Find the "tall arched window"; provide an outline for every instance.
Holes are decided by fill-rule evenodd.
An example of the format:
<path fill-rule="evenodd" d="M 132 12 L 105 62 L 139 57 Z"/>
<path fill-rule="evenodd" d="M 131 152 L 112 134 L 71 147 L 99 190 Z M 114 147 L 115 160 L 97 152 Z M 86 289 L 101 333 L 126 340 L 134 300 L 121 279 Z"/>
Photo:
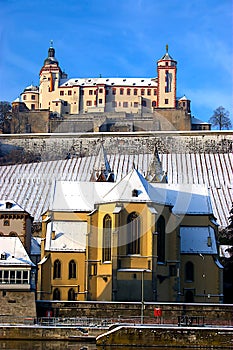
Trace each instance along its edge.
<path fill-rule="evenodd" d="M 194 280 L 194 266 L 192 262 L 188 261 L 185 266 L 185 278 L 186 282 L 193 282 Z"/>
<path fill-rule="evenodd" d="M 60 290 L 57 288 L 55 288 L 53 292 L 53 300 L 60 300 Z"/>
<path fill-rule="evenodd" d="M 53 277 L 54 279 L 59 278 L 61 278 L 61 263 L 59 259 L 58 259 L 54 261 L 54 266 Z"/>
<path fill-rule="evenodd" d="M 77 269 L 76 264 L 74 260 L 71 260 L 69 263 L 69 279 L 76 278 L 77 273 Z"/>
<path fill-rule="evenodd" d="M 158 262 L 160 262 L 164 263 L 165 261 L 165 220 L 163 216 L 161 215 L 158 220 L 157 223 L 158 242 L 157 249 Z"/>
<path fill-rule="evenodd" d="M 140 254 L 140 219 L 137 213 L 136 212 L 132 212 L 132 213 L 128 215 L 127 222 L 127 254 Z"/>
<path fill-rule="evenodd" d="M 75 293 L 74 289 L 72 288 L 70 288 L 68 292 L 68 301 L 72 301 L 76 300 Z"/>
<path fill-rule="evenodd" d="M 102 256 L 102 260 L 105 261 L 111 261 L 111 238 L 112 222 L 111 218 L 109 215 L 105 215 L 104 219 L 103 220 L 103 237 Z"/>

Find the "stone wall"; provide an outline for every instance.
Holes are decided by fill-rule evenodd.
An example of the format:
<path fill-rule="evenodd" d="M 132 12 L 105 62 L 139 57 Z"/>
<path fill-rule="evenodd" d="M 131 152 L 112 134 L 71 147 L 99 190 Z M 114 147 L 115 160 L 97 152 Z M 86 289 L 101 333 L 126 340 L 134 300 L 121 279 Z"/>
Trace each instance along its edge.
<path fill-rule="evenodd" d="M 75 302 L 37 301 L 37 313 L 40 318 L 46 315 L 46 311 L 51 310 L 54 317 L 73 317 L 106 318 L 123 319 L 127 321 L 134 319 L 139 321 L 141 316 L 141 302 L 135 302 Z M 154 312 L 154 308 L 160 308 L 162 311 L 163 322 L 168 323 L 177 324 L 178 316 L 185 315 L 193 316 L 194 315 L 205 316 L 205 322 L 208 324 L 216 324 L 233 325 L 233 306 L 224 304 L 193 304 L 171 303 L 158 303 L 144 302 L 145 307 L 144 311 L 145 323 L 154 319 L 155 321 Z"/>
<path fill-rule="evenodd" d="M 35 293 L 28 291 L 18 291 L 0 290 L 0 317 L 1 323 L 6 322 L 15 322 L 19 319 L 30 317 L 36 317 L 36 312 Z"/>
<path fill-rule="evenodd" d="M 0 135 L 0 160 L 1 164 L 8 163 L 8 160 L 16 153 L 21 162 L 27 162 L 27 156 L 30 162 L 33 155 L 35 157 L 34 161 L 43 161 L 61 159 L 65 159 L 68 155 L 72 157 L 77 156 L 86 156 L 94 154 L 98 151 L 98 145 L 102 142 L 107 153 L 112 154 L 124 154 L 125 152 L 134 154 L 154 152 L 155 147 L 159 153 L 227 153 L 232 151 L 232 136 L 230 131 L 212 131 L 170 132 L 160 131 L 158 132 L 112 133 L 114 132 L 104 133 L 87 133 L 65 134 L 35 134 L 13 135 Z"/>

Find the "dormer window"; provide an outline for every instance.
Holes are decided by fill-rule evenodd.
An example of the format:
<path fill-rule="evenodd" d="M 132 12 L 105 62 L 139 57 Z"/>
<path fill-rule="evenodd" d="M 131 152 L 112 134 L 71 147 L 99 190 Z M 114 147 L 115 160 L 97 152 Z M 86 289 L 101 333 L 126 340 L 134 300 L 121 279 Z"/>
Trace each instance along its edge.
<path fill-rule="evenodd" d="M 11 209 L 13 205 L 11 202 L 6 202 L 6 209 Z"/>
<path fill-rule="evenodd" d="M 1 254 L 1 260 L 6 260 L 6 253 L 4 252 L 2 253 Z"/>
<path fill-rule="evenodd" d="M 135 188 L 132 192 L 132 197 L 138 197 L 139 193 L 140 192 L 136 189 Z"/>

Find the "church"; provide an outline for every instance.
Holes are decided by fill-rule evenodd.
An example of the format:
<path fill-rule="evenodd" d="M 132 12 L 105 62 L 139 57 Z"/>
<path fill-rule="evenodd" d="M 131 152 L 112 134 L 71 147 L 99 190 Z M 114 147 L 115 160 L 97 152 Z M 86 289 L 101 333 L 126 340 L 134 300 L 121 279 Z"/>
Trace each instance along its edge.
<path fill-rule="evenodd" d="M 56 181 L 51 189 L 52 196 L 49 208 L 42 214 L 42 231 L 41 260 L 39 264 L 38 300 L 142 301 L 179 302 L 204 302 L 219 303 L 223 300 L 222 279 L 223 269 L 218 259 L 217 235 L 218 225 L 214 216 L 209 194 L 207 188 L 201 185 L 184 186 L 168 184 L 166 177 L 161 171 L 159 157 L 155 154 L 149 171 L 146 177 L 133 166 L 122 179 L 117 179 L 111 168 L 102 146 L 99 150 L 98 163 L 94 164 L 90 181 Z"/>
<path fill-rule="evenodd" d="M 148 78 L 143 77 L 131 78 L 126 77 L 120 78 L 108 77 L 74 78 L 68 78 L 67 74 L 62 70 L 55 55 L 55 50 L 52 43 L 48 50 L 48 55 L 44 62 L 39 74 L 39 87 L 31 85 L 25 88 L 20 97 L 12 102 L 12 119 L 16 113 L 20 120 L 20 115 L 27 114 L 19 123 L 21 129 L 17 128 L 17 121 L 9 123 L 4 127 L 10 133 L 14 133 L 13 124 L 16 131 L 21 133 L 26 132 L 72 132 L 119 131 L 192 130 L 209 130 L 211 125 L 191 116 L 191 102 L 185 95 L 177 98 L 177 62 L 169 53 L 167 44 L 165 54 L 157 61 L 156 68 L 157 76 Z"/>

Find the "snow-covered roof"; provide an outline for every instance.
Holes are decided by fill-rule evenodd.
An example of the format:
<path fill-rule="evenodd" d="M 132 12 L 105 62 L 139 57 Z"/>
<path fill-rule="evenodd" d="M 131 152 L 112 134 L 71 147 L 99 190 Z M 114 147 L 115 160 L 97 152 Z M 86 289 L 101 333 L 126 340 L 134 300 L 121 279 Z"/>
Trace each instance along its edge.
<path fill-rule="evenodd" d="M 181 246 L 181 253 L 196 254 L 218 254 L 217 250 L 216 241 L 214 230 L 212 227 L 208 226 L 209 227 L 187 226 L 181 226 L 180 228 Z"/>
<path fill-rule="evenodd" d="M 40 255 L 41 249 L 41 238 L 39 237 L 31 237 L 31 255 Z"/>
<path fill-rule="evenodd" d="M 6 259 L 0 259 L 0 267 L 5 266 L 34 266 L 34 265 L 30 259 L 22 243 L 18 237 L 0 237 L 0 256 L 5 253 Z"/>
<path fill-rule="evenodd" d="M 62 251 L 79 251 L 84 252 L 86 248 L 87 222 L 83 221 L 54 221 L 47 224 L 46 240 L 45 251 L 55 251 L 57 250 Z M 55 235 L 54 239 L 52 239 L 52 231 L 55 231 Z"/>
<path fill-rule="evenodd" d="M 213 213 L 208 191 L 205 186 L 197 185 L 188 186 L 180 185 L 169 185 L 165 183 L 149 183 L 136 169 L 132 169 L 127 175 L 115 183 L 101 182 L 58 181 L 54 190 L 54 195 L 50 209 L 60 211 L 92 211 L 96 203 L 121 202 L 145 202 L 173 206 L 172 210 L 174 214 L 207 215 Z"/>
<path fill-rule="evenodd" d="M 185 96 L 187 95 L 184 95 L 180 98 L 177 99 L 180 101 L 185 101 L 190 100 Z"/>
<path fill-rule="evenodd" d="M 13 210 L 13 212 L 17 211 L 24 212 L 25 210 L 14 201 L 12 200 L 0 200 L 0 211 L 9 212 L 7 211 L 12 212 Z"/>
<path fill-rule="evenodd" d="M 169 203 L 173 206 L 172 211 L 175 214 L 203 215 L 213 214 L 213 211 L 209 194 L 207 187 L 203 185 L 171 184 L 160 183 L 150 184 L 155 187 L 158 193 L 160 194 L 161 198 L 166 198 L 165 203 Z"/>
<path fill-rule="evenodd" d="M 54 197 L 52 198 L 52 202 L 49 209 L 56 211 L 74 211 L 72 210 L 81 211 L 89 211 L 93 210 L 95 203 L 101 201 L 105 193 L 112 187 L 112 183 L 104 182 L 89 182 L 67 181 L 57 181 L 55 185 L 54 192 Z"/>
<path fill-rule="evenodd" d="M 61 82 L 60 87 L 79 86 L 88 86 L 92 87 L 98 85 L 105 85 L 114 87 L 115 86 L 130 86 L 135 87 L 137 86 L 142 87 L 146 86 L 151 87 L 157 87 L 157 83 L 154 78 L 116 78 L 112 77 L 114 78 L 79 78 L 65 79 L 61 80 Z"/>
<path fill-rule="evenodd" d="M 202 124 L 209 125 L 212 123 L 204 122 L 201 120 L 197 118 L 193 117 L 191 119 L 191 124 Z"/>
<path fill-rule="evenodd" d="M 94 155 L 83 157 L 77 157 L 66 160 L 58 160 L 33 163 L 10 165 L 2 165 L 0 168 L 0 198 L 12 198 L 23 208 L 34 217 L 36 221 L 41 221 L 41 214 L 49 208 L 50 198 L 50 192 L 54 190 L 53 182 L 57 180 L 85 182 L 90 181 L 98 155 Z M 191 186 L 198 185 L 207 186 L 210 193 L 214 214 L 219 224 L 224 227 L 228 225 L 228 219 L 232 201 L 232 194 L 233 174 L 232 172 L 233 156 L 231 152 L 220 153 L 211 153 L 211 143 L 208 152 L 196 153 L 194 151 L 185 153 L 186 148 L 184 144 L 184 153 L 170 152 L 172 153 L 159 153 L 162 165 L 162 169 L 167 173 L 168 183 L 176 185 L 178 184 L 180 189 L 186 186 Z M 117 181 L 127 175 L 134 167 L 142 174 L 148 176 L 150 165 L 154 157 L 153 152 L 148 151 L 148 153 L 142 153 L 132 154 L 125 151 L 117 154 L 108 153 L 107 158 Z M 109 186 L 106 182 L 104 186 Z M 77 207 L 77 203 L 73 206 Z"/>

